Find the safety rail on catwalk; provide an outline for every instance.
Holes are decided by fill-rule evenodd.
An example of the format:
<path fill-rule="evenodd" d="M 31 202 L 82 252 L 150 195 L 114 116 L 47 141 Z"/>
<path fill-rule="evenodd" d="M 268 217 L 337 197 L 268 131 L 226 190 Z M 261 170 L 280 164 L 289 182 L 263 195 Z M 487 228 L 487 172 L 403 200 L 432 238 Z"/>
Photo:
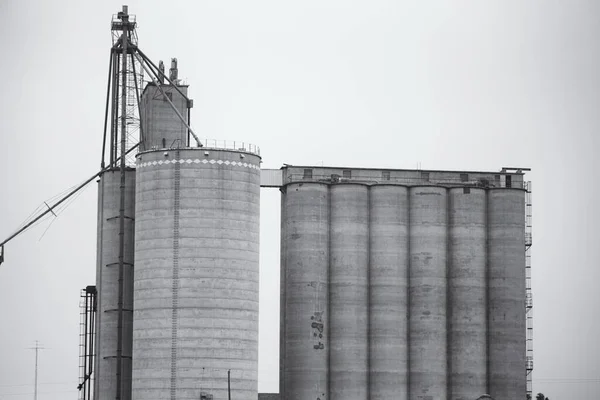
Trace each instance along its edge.
<path fill-rule="evenodd" d="M 255 154 L 260 156 L 260 148 L 253 144 L 247 142 L 227 140 L 207 139 L 202 139 L 198 142 L 202 145 L 197 147 L 199 148 L 206 149 L 217 149 L 238 151 Z M 171 143 L 163 143 L 163 147 L 154 147 L 150 150 L 161 150 L 182 148 L 180 141 L 176 140 Z M 194 145 L 190 145 L 191 148 L 197 148 Z"/>

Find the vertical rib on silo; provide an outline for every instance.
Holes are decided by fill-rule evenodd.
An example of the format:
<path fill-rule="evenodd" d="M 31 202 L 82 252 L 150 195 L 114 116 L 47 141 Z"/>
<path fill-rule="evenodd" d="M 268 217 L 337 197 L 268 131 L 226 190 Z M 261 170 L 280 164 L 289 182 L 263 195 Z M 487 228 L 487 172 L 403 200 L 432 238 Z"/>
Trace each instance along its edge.
<path fill-rule="evenodd" d="M 449 192 L 449 211 L 450 252 L 448 286 L 450 304 L 449 319 L 449 353 L 450 389 L 449 398 L 453 400 L 471 400 L 487 392 L 486 370 L 487 362 L 486 265 L 486 190 L 477 188 L 451 188 Z"/>
<path fill-rule="evenodd" d="M 408 349 L 407 345 L 408 285 L 408 189 L 402 186 L 386 185 L 375 185 L 370 188 L 370 224 L 369 321 L 370 389 L 369 400 L 386 400 L 391 399 L 404 400 L 408 399 Z"/>
<path fill-rule="evenodd" d="M 134 286 L 135 305 L 134 322 L 133 400 L 198 399 L 203 392 L 214 396 L 214 400 L 227 398 L 227 371 L 231 369 L 231 385 L 238 400 L 257 399 L 259 252 L 259 229 L 260 157 L 251 153 L 210 148 L 144 152 L 139 156 L 136 192 L 136 270 Z"/>
<path fill-rule="evenodd" d="M 445 188 L 430 186 L 410 187 L 410 255 L 409 290 L 410 302 L 409 313 L 410 363 L 410 400 L 445 400 L 447 396 L 447 332 L 446 328 L 447 296 L 446 281 L 447 277 L 447 192 Z"/>
<path fill-rule="evenodd" d="M 327 310 L 328 305 L 329 223 L 329 197 L 327 185 L 318 183 L 294 183 L 286 186 L 282 207 L 284 214 L 282 226 L 282 238 L 284 258 L 282 273 L 285 290 L 282 305 L 284 316 L 282 320 L 282 332 L 285 336 L 281 351 L 284 356 L 281 397 L 289 400 L 324 399 L 328 398 L 328 362 L 329 340 L 327 333 L 329 318 Z"/>
<path fill-rule="evenodd" d="M 120 170 L 108 170 L 102 174 L 99 181 L 99 194 L 97 276 L 98 301 L 96 333 L 95 383 L 94 398 L 98 400 L 111 400 L 115 398 L 117 386 L 116 381 L 118 306 L 119 274 L 119 241 L 120 185 Z M 131 398 L 132 317 L 133 303 L 134 224 L 135 204 L 135 170 L 127 169 L 125 177 L 125 216 L 124 247 L 123 308 L 122 365 L 122 400 L 127 400 Z"/>
<path fill-rule="evenodd" d="M 489 394 L 498 399 L 513 399 L 524 398 L 526 391 L 526 371 L 525 354 L 526 350 L 525 301 L 525 257 L 524 238 L 525 204 L 524 199 L 525 191 L 517 189 L 495 189 L 488 192 L 488 226 L 489 248 L 488 292 L 489 378 Z"/>
<path fill-rule="evenodd" d="M 368 230 L 368 189 L 365 185 L 351 184 L 337 184 L 330 188 L 331 203 L 330 260 L 330 285 L 329 289 L 330 307 L 330 363 L 329 400 L 368 400 Z"/>

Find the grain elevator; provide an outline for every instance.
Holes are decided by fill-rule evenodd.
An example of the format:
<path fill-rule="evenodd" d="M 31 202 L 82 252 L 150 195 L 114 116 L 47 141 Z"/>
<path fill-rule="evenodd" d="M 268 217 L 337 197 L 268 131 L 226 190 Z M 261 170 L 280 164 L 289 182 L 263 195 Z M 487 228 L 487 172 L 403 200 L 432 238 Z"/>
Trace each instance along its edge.
<path fill-rule="evenodd" d="M 135 19 L 126 8 L 112 19 L 113 43 L 109 72 L 104 145 L 98 183 L 98 225 L 96 289 L 86 291 L 85 321 L 82 399 L 153 400 L 254 400 L 258 399 L 258 325 L 260 190 L 281 190 L 280 400 L 469 400 L 488 393 L 495 399 L 524 399 L 531 390 L 531 308 L 529 248 L 531 244 L 531 184 L 525 180 L 525 168 L 503 168 L 497 172 L 390 169 L 286 165 L 278 169 L 263 169 L 259 147 L 245 142 L 200 139 L 191 126 L 192 101 L 188 96 L 188 85 L 178 77 L 178 61 L 172 58 L 168 74 L 163 63 L 155 64 L 138 48 Z"/>
<path fill-rule="evenodd" d="M 288 165 L 277 171 L 265 171 L 282 191 L 280 392 L 283 399 L 371 399 L 474 399 L 487 392 L 497 399 L 523 399 L 527 390 L 526 299 L 526 246 L 529 184 L 523 180 L 523 170 L 506 168 L 499 172 L 470 172 L 333 168 Z"/>

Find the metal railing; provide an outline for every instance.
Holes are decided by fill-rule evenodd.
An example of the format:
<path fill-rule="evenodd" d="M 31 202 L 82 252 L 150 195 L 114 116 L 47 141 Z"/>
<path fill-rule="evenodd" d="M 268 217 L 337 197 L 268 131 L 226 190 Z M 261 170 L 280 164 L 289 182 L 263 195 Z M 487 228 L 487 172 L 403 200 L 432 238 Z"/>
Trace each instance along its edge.
<path fill-rule="evenodd" d="M 205 139 L 201 141 L 202 146 L 209 149 L 223 149 L 241 151 L 250 153 L 255 154 L 260 156 L 260 148 L 253 144 L 247 142 L 237 141 L 220 140 L 212 139 Z"/>
<path fill-rule="evenodd" d="M 462 180 L 457 172 L 457 178 L 451 178 L 437 179 L 434 177 L 409 177 L 382 175 L 378 177 L 371 174 L 356 174 L 356 171 L 352 171 L 352 176 L 348 177 L 338 174 L 315 174 L 314 171 L 311 175 L 307 176 L 301 173 L 293 174 L 295 173 L 286 174 L 286 183 L 297 182 L 348 183 L 375 184 L 398 184 L 410 186 L 430 185 L 431 186 L 449 186 L 491 188 L 509 188 L 526 189 L 526 182 L 513 182 L 507 185 L 506 181 L 502 180 L 488 179 L 482 177 L 468 180 Z"/>

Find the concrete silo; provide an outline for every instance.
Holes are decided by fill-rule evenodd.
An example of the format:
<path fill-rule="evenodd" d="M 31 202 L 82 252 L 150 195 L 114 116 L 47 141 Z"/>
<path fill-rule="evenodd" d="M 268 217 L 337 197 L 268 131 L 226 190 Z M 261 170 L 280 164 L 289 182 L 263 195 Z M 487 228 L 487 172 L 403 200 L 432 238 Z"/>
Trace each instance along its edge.
<path fill-rule="evenodd" d="M 451 308 L 448 317 L 448 367 L 450 372 L 449 399 L 467 399 L 475 393 L 485 393 L 487 389 L 487 378 L 486 374 L 487 358 L 487 304 L 486 297 L 487 234 L 486 230 L 487 214 L 487 194 L 485 188 L 449 188 L 449 244 L 448 297 Z"/>
<path fill-rule="evenodd" d="M 338 400 L 362 398 L 368 395 L 368 261 L 369 232 L 368 207 L 368 186 L 363 184 L 339 184 L 330 188 L 330 215 L 329 314 L 329 394 L 328 398 Z"/>
<path fill-rule="evenodd" d="M 287 215 L 282 220 L 281 239 L 287 256 L 281 260 L 287 264 L 281 277 L 282 300 L 288 302 L 282 308 L 289 323 L 287 327 L 289 334 L 281 332 L 281 346 L 280 355 L 282 367 L 280 381 L 289 385 L 286 390 L 290 393 L 289 400 L 298 400 L 308 398 L 323 398 L 328 392 L 328 351 L 324 348 L 329 347 L 329 273 L 328 269 L 330 253 L 329 248 L 329 235 L 330 201 L 328 184 L 314 183 L 295 183 L 287 187 L 287 191 L 294 191 L 294 196 L 282 197 L 282 209 Z"/>
<path fill-rule="evenodd" d="M 258 300 L 259 192 L 260 188 L 259 155 L 247 151 L 205 148 L 163 149 L 138 154 L 136 186 L 136 228 L 134 298 L 133 359 L 132 398 L 138 400 L 174 398 L 181 399 L 198 399 L 202 393 L 212 394 L 215 399 L 227 399 L 227 374 L 231 369 L 231 385 L 238 399 L 253 399 L 257 398 Z"/>
<path fill-rule="evenodd" d="M 511 188 L 490 190 L 488 204 L 488 241 L 489 245 L 488 296 L 488 328 L 489 364 L 488 368 L 489 392 L 494 398 L 519 398 L 526 390 L 526 381 L 522 376 L 522 369 L 525 364 L 526 348 L 525 334 L 526 330 L 525 305 L 525 253 L 524 249 L 525 191 Z"/>
<path fill-rule="evenodd" d="M 98 242 L 96 278 L 98 295 L 98 307 L 96 327 L 96 352 L 94 372 L 95 376 L 94 383 L 95 399 L 100 400 L 114 399 L 117 385 L 118 312 L 119 264 L 119 222 L 121 191 L 120 186 L 121 177 L 119 169 L 113 169 L 102 174 L 98 182 Z M 123 286 L 123 318 L 122 355 L 123 368 L 122 391 L 130 394 L 131 382 L 132 333 L 134 238 L 135 193 L 135 170 L 128 168 L 126 172 L 125 191 L 124 261 Z"/>
<path fill-rule="evenodd" d="M 190 144 L 187 125 L 191 100 L 187 99 L 187 87 L 177 81 L 177 64 L 173 58 L 169 84 L 155 82 L 145 87 L 141 101 L 143 138 L 137 160 L 135 216 L 135 257 L 132 390 L 132 399 L 140 400 L 165 399 L 198 399 L 204 395 L 215 400 L 227 398 L 229 374 L 232 391 L 238 399 L 257 399 L 258 335 L 260 155 L 255 146 L 239 142 L 207 142 Z"/>
<path fill-rule="evenodd" d="M 525 328 L 525 188 L 522 172 L 472 172 L 365 169 L 286 165 L 280 172 L 282 198 L 281 397 L 288 399 L 339 399 L 350 400 L 399 399 L 471 399 L 488 392 L 496 398 L 520 398 L 526 395 Z M 315 347 L 306 320 L 328 300 L 323 329 L 324 339 Z M 276 186 L 270 172 L 265 172 L 265 186 Z"/>
<path fill-rule="evenodd" d="M 369 303 L 369 372 L 370 400 L 403 399 L 408 399 L 408 317 L 409 213 L 409 199 L 407 187 L 398 185 L 381 185 L 371 186 L 369 213 L 370 218 Z"/>
<path fill-rule="evenodd" d="M 446 350 L 447 336 L 447 247 L 447 191 L 445 187 L 429 186 L 416 186 L 410 188 L 410 241 L 409 252 L 410 256 L 409 279 L 409 376 L 411 399 L 430 398 L 442 400 L 446 399 L 447 379 L 447 354 Z"/>

